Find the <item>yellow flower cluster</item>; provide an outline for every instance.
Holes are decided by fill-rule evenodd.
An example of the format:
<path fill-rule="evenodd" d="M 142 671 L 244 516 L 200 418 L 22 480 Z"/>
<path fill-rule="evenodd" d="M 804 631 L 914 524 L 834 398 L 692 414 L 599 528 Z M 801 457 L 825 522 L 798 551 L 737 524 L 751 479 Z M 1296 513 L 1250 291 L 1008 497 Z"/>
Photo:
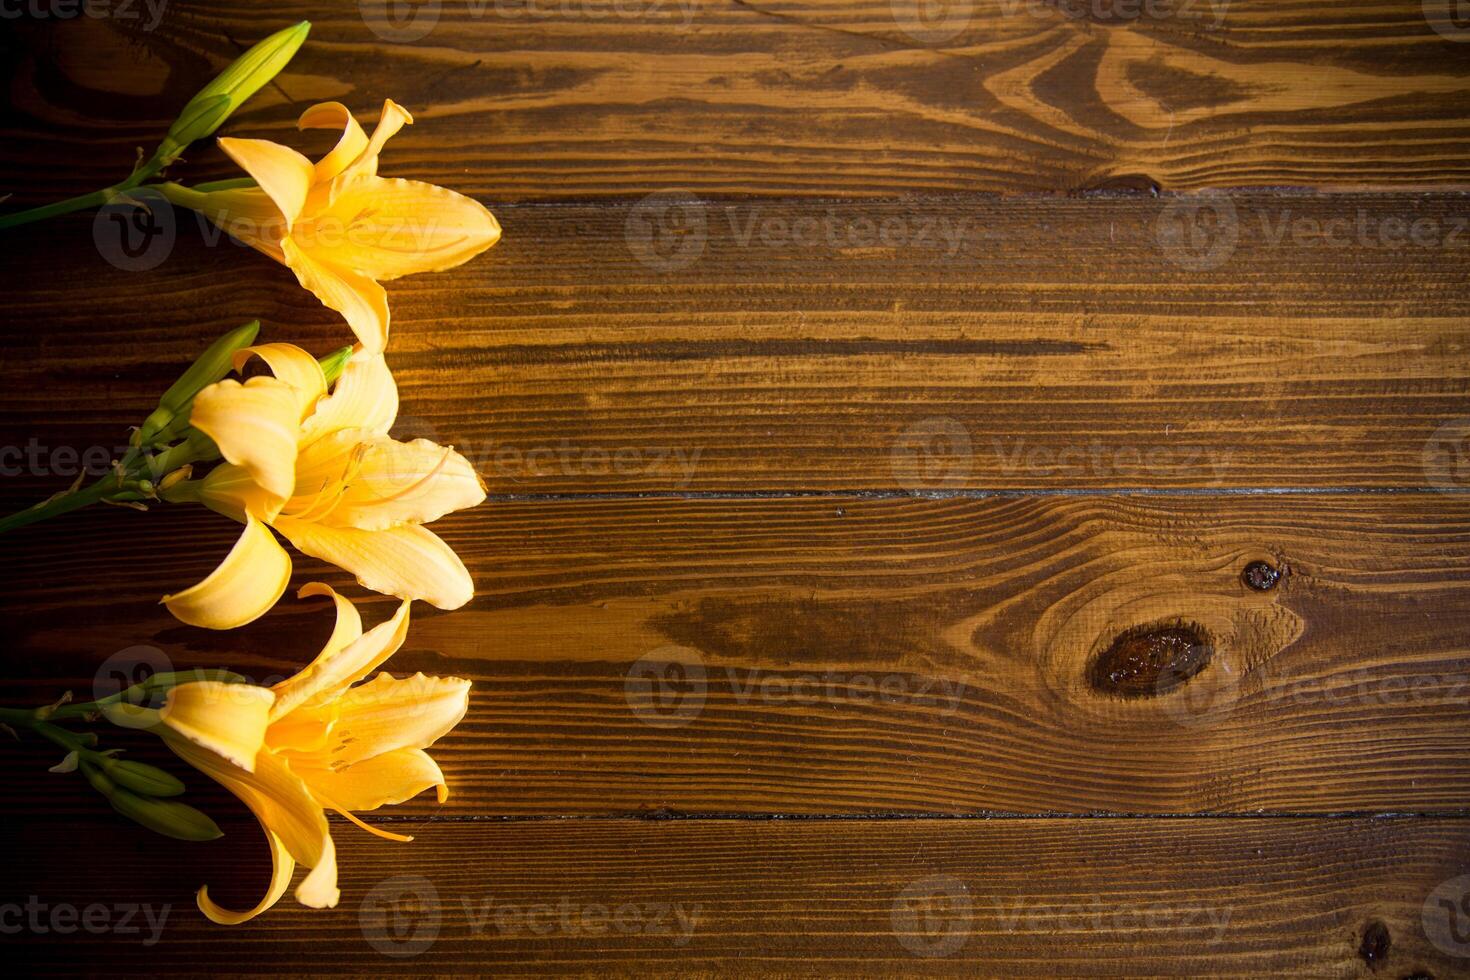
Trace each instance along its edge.
<path fill-rule="evenodd" d="M 266 688 L 219 670 L 199 679 L 169 674 L 89 705 L 3 711 L 6 722 L 26 727 L 69 751 L 56 772 L 82 771 L 118 812 L 171 837 L 202 841 L 220 833 L 210 818 L 173 799 L 183 784 L 155 767 L 118 760 L 59 723 L 99 715 L 117 725 L 154 731 L 178 757 L 235 793 L 258 817 L 273 854 L 273 875 L 265 897 L 247 912 L 223 909 L 201 887 L 197 905 L 215 923 L 240 923 L 270 908 L 289 888 L 295 863 L 310 869 L 295 894 L 307 907 L 332 907 L 338 902 L 337 869 L 327 810 L 391 840 L 410 839 L 369 827 L 353 814 L 406 800 L 432 787 L 442 803 L 449 795 L 444 775 L 424 750 L 459 723 L 467 710 L 470 681 L 454 677 L 366 678 L 404 643 L 413 599 L 456 610 L 474 597 L 472 577 L 452 548 L 425 526 L 444 515 L 481 504 L 486 490 L 472 465 L 451 447 L 392 438 L 399 396 L 385 358 L 391 317 L 384 280 L 458 266 L 497 243 L 502 229 L 488 209 L 468 197 L 430 183 L 379 176 L 379 157 L 387 142 L 413 119 L 407 110 L 387 99 L 372 135 L 337 101 L 311 106 L 299 119 L 300 128 L 340 130 L 335 147 L 314 163 L 290 147 L 261 139 L 221 138 L 218 144 L 249 178 L 193 188 L 172 182 L 149 184 L 193 141 L 208 135 L 291 59 L 310 29 L 303 21 L 258 43 L 190 101 L 157 150 L 125 180 L 101 192 L 0 218 L 0 229 L 110 201 L 140 186 L 152 187 L 173 203 L 195 210 L 233 237 L 288 267 L 307 291 L 343 317 L 356 339 L 354 348 L 320 360 L 288 342 L 253 345 L 258 325 L 249 324 L 213 345 L 162 398 L 114 473 L 87 490 L 78 487 L 0 522 L 1 533 L 101 500 L 141 507 L 149 501 L 201 504 L 244 525 L 236 545 L 205 579 L 162 600 L 183 623 L 211 629 L 236 628 L 270 611 L 288 587 L 293 562 L 277 535 L 303 553 L 348 571 L 365 588 L 403 600 L 393 618 L 365 632 L 354 604 L 320 582 L 304 586 L 300 594 L 332 597 L 337 626 L 316 660 L 290 679 Z M 266 370 L 244 376 L 254 357 Z M 216 461 L 212 468 L 196 477 L 194 465 Z"/>

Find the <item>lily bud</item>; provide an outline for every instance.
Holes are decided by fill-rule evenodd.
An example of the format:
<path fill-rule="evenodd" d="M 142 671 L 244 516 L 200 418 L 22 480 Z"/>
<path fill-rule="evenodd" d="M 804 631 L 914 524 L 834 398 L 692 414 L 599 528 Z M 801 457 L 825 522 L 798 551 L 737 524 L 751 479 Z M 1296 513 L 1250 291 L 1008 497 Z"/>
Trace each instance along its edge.
<path fill-rule="evenodd" d="M 147 165 L 155 173 L 175 160 L 189 144 L 212 133 L 247 99 L 270 81 L 284 68 L 304 42 L 310 30 L 310 22 L 303 21 L 268 36 L 245 52 L 187 103 Z"/>
<path fill-rule="evenodd" d="M 157 767 L 144 763 L 107 757 L 100 764 L 103 772 L 117 785 L 145 796 L 154 797 L 170 797 L 182 794 L 185 790 L 184 784 L 171 774 Z"/>
<path fill-rule="evenodd" d="M 163 800 L 140 795 L 114 783 L 91 762 L 83 762 L 81 767 L 89 783 L 109 801 L 115 811 L 141 825 L 165 836 L 186 841 L 206 841 L 223 836 L 222 832 L 211 818 L 193 807 L 171 800 Z"/>
<path fill-rule="evenodd" d="M 201 390 L 225 377 L 232 369 L 232 359 L 235 352 L 252 344 L 259 332 L 259 321 L 252 321 L 231 331 L 212 344 L 161 397 L 158 408 L 150 414 L 138 431 L 137 439 L 140 445 L 153 445 L 176 420 L 185 419 L 194 398 Z"/>
<path fill-rule="evenodd" d="M 172 471 L 164 476 L 158 485 L 159 492 L 165 492 L 179 483 L 187 480 L 192 476 L 193 470 L 192 465 L 187 464 Z"/>
<path fill-rule="evenodd" d="M 354 347 L 346 346 L 330 354 L 318 359 L 328 386 L 334 384 L 344 370 L 346 365 L 353 355 Z"/>

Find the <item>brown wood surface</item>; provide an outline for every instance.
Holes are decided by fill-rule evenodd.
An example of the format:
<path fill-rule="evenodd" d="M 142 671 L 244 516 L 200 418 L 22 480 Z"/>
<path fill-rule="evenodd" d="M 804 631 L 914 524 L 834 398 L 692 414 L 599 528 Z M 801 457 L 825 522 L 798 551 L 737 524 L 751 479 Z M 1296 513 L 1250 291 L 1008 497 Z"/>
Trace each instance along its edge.
<path fill-rule="evenodd" d="M 712 193 L 862 195 L 947 191 L 1069 191 L 1119 185 L 1189 189 L 1242 186 L 1420 187 L 1467 184 L 1470 154 L 1470 27 L 1450 0 L 1373 0 L 1345 5 L 1316 0 L 947 0 L 656 0 L 389 4 L 384 0 L 225 6 L 200 0 L 170 2 L 154 30 L 140 0 L 138 17 L 16 22 L 0 165 L 28 197 L 85 192 L 110 183 L 204 81 L 252 40 L 297 19 L 314 21 L 312 40 L 271 92 L 230 126 L 283 139 L 305 103 L 337 98 L 368 110 L 390 96 L 419 114 L 420 124 L 394 142 L 393 166 L 499 200 L 637 195 L 666 185 Z M 401 17 L 399 34 L 384 13 L 391 7 Z"/>
<path fill-rule="evenodd" d="M 438 750 L 457 791 L 445 809 L 425 802 L 419 809 L 473 816 L 644 813 L 965 813 L 1462 811 L 1470 797 L 1470 644 L 1470 497 L 1390 495 L 1015 498 L 931 501 L 886 499 L 496 501 L 439 525 L 473 570 L 480 596 L 454 614 L 422 608 L 395 671 L 468 676 L 476 682 L 469 718 Z M 321 603 L 290 601 L 246 629 L 216 635 L 178 625 L 155 600 L 202 577 L 228 548 L 237 525 L 193 509 L 169 516 L 106 512 L 17 533 L 11 541 L 32 557 L 27 580 L 10 584 L 12 643 L 35 656 L 21 667 L 31 704 L 90 690 L 100 662 L 104 682 L 160 649 L 180 669 L 225 661 L 266 683 L 314 656 L 331 627 Z M 1089 667 L 1121 634 L 1177 623 L 1198 625 L 1213 653 L 1203 672 L 1171 691 L 1166 674 L 1143 697 L 1090 682 Z M 1255 592 L 1241 582 L 1242 569 L 1259 559 L 1288 570 L 1275 590 Z M 297 584 L 319 577 L 354 590 L 344 574 L 301 560 Z M 37 767 L 18 777 L 39 790 L 57 780 Z M 377 600 L 368 621 L 386 616 L 392 602 Z M 54 806 L 38 792 L 22 810 Z M 166 522 L 168 538 L 139 540 Z"/>
<path fill-rule="evenodd" d="M 210 926 L 191 905 L 200 882 L 234 905 L 253 903 L 266 877 L 266 847 L 244 809 L 196 775 L 189 791 L 228 831 L 212 845 L 173 845 L 115 819 L 32 738 L 0 741 L 8 845 L 0 913 L 6 963 L 22 973 L 456 973 L 460 974 L 1470 977 L 1470 262 L 1470 24 L 1439 0 L 1111 2 L 766 0 L 415 4 L 422 37 L 389 41 L 380 3 L 221 5 L 175 0 L 97 17 L 29 6 L 0 29 L 0 189 L 6 210 L 115 182 L 200 84 L 254 38 L 303 16 L 315 23 L 307 48 L 223 130 L 323 150 L 327 136 L 291 131 L 301 107 L 340 98 L 370 122 L 383 97 L 406 104 L 418 120 L 388 146 L 382 171 L 472 193 L 498 214 L 506 239 L 469 266 L 392 282 L 392 362 L 404 400 L 397 434 L 456 444 L 477 464 L 492 500 L 437 524 L 475 574 L 478 598 L 453 614 L 421 608 L 392 669 L 471 677 L 470 715 L 436 750 L 455 793 L 372 816 L 417 841 L 392 845 L 335 820 L 344 900 L 334 912 L 282 904 L 238 930 Z M 277 266 L 158 206 L 152 250 L 128 254 L 116 218 L 73 215 L 0 239 L 0 511 L 42 498 L 115 449 L 204 341 L 247 319 L 322 354 L 348 341 L 347 330 Z M 104 508 L 0 539 L 4 704 L 33 705 L 159 666 L 227 665 L 266 683 L 311 658 L 328 629 L 321 606 L 289 601 L 247 629 L 219 635 L 179 625 L 155 601 L 209 571 L 237 532 L 215 514 Z M 370 622 L 392 608 L 318 562 L 297 561 L 296 583 L 323 578 L 361 598 Z M 188 181 L 235 175 L 218 149 L 201 144 L 174 171 Z M 130 903 L 171 910 L 156 944 L 144 910 L 117 928 Z M 139 758 L 169 764 L 146 736 L 110 734 Z M 105 928 L 53 929 L 92 905 L 108 914 Z M 1260 561 L 1284 574 L 1263 592 L 1242 577 Z M 603 906 L 625 923 L 589 933 Z"/>
<path fill-rule="evenodd" d="M 215 895 L 251 902 L 266 877 L 262 863 L 238 858 L 241 850 L 265 848 L 243 822 L 189 866 L 157 860 L 145 835 L 111 823 L 74 825 L 89 839 L 92 862 L 69 857 L 54 828 L 29 822 L 15 832 L 8 874 L 16 895 L 38 894 L 34 916 L 49 930 L 58 905 L 103 905 L 109 930 L 22 936 L 6 949 L 12 966 L 68 971 L 196 971 L 204 961 L 230 972 L 270 971 L 298 975 L 344 967 L 381 973 L 580 974 L 606 976 L 834 975 L 1455 977 L 1464 963 L 1429 942 L 1424 923 L 1447 943 L 1451 915 L 1438 901 L 1467 887 L 1463 819 L 1174 819 L 1170 820 L 652 821 L 417 822 L 392 826 L 420 834 L 410 845 L 375 840 L 351 828 L 338 833 L 344 903 L 335 915 L 287 904 L 230 934 L 229 944 L 179 896 L 206 881 Z M 222 949 L 248 949 L 248 959 L 223 960 Z M 143 905 L 126 925 L 120 920 L 128 904 Z"/>
<path fill-rule="evenodd" d="M 693 491 L 1340 487 L 1464 487 L 1470 479 L 1462 458 L 1470 423 L 1470 198 L 1453 195 L 1250 196 L 1241 197 L 810 202 L 528 206 L 499 208 L 506 241 L 465 268 L 393 282 L 393 364 L 402 389 L 402 430 L 457 446 L 477 464 L 493 492 L 511 494 Z M 154 269 L 117 268 L 116 228 L 83 215 L 35 230 L 35 246 L 13 257 L 15 281 L 35 284 L 11 301 L 10 315 L 25 326 L 0 355 L 11 382 L 0 393 L 8 445 L 109 446 L 142 417 L 203 337 L 260 316 L 268 338 L 292 338 L 323 354 L 348 339 L 339 319 L 303 300 L 290 271 L 256 258 L 184 212 L 171 213 Z M 1214 231 L 1198 249 L 1169 237 L 1180 226 Z M 24 484 L 27 493 L 52 493 L 55 480 Z M 73 381 L 66 403 L 56 406 L 55 383 Z"/>

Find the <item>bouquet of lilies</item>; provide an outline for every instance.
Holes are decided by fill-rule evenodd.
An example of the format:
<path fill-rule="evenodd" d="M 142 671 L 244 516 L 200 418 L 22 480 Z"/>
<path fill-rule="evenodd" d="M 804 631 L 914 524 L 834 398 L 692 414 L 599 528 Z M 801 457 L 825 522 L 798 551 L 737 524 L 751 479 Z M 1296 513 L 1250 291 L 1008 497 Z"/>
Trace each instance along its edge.
<path fill-rule="evenodd" d="M 161 599 L 173 616 L 192 627 L 232 630 L 267 613 L 288 589 L 293 549 L 346 570 L 363 588 L 402 599 L 395 616 L 365 632 L 355 604 L 322 583 L 306 584 L 298 595 L 332 599 L 336 626 L 316 659 L 288 680 L 263 688 L 226 669 L 159 674 L 98 701 L 0 710 L 0 724 L 44 738 L 66 753 L 52 772 L 77 772 L 120 814 L 158 833 L 192 842 L 220 836 L 213 819 L 177 799 L 186 787 L 171 773 L 100 748 L 97 733 L 75 730 L 77 723 L 99 722 L 152 732 L 180 759 L 233 792 L 257 817 L 270 847 L 274 872 L 265 897 L 246 912 L 223 909 L 200 887 L 197 906 L 213 921 L 233 925 L 263 913 L 286 893 L 298 862 L 310 870 L 294 891 L 299 902 L 313 908 L 333 907 L 340 898 L 328 810 L 383 838 L 410 840 L 368 825 L 358 815 L 435 789 L 442 803 L 448 796 L 447 780 L 425 749 L 456 726 L 467 710 L 470 682 L 461 678 L 370 676 L 405 640 L 414 599 L 455 610 L 473 598 L 474 582 L 453 549 L 425 525 L 485 501 L 485 488 L 473 466 L 453 448 L 390 436 L 398 411 L 398 392 L 386 360 L 390 318 L 384 280 L 460 265 L 497 243 L 501 232 L 494 215 L 472 199 L 429 183 L 378 176 L 379 156 L 392 136 L 413 120 L 408 111 L 388 99 L 370 136 L 340 102 L 319 103 L 301 114 L 299 127 L 340 130 L 336 146 L 315 163 L 289 147 L 265 140 L 225 137 L 218 144 L 247 176 L 192 188 L 166 179 L 165 171 L 191 143 L 208 136 L 290 61 L 310 31 L 305 21 L 258 42 L 188 102 L 157 148 L 124 179 L 100 191 L 0 218 L 0 229 L 117 201 L 144 189 L 197 212 L 225 232 L 289 268 L 306 290 L 345 319 L 356 343 L 318 356 L 287 342 L 258 343 L 259 322 L 245 324 L 209 345 L 132 432 L 127 451 L 97 483 L 72 487 L 0 521 L 0 533 L 103 502 L 144 509 L 152 505 L 201 505 L 243 526 L 235 545 L 203 581 Z M 263 370 L 244 375 L 257 359 Z"/>

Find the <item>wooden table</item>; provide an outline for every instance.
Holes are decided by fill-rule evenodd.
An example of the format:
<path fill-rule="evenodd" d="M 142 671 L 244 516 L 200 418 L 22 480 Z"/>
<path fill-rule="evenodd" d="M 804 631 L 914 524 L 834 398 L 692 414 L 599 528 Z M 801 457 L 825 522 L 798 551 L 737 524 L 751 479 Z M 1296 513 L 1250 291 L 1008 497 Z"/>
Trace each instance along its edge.
<path fill-rule="evenodd" d="M 1470 262 L 1470 25 L 1442 1 L 954 0 L 582 0 L 425 5 L 171 2 L 69 17 L 66 0 L 7 7 L 0 168 L 14 208 L 114 182 L 195 90 L 253 39 L 303 17 L 316 25 L 291 67 L 224 130 L 324 150 L 328 138 L 292 130 L 305 104 L 341 99 L 370 122 L 387 96 L 417 115 L 384 155 L 383 173 L 439 182 L 488 203 L 504 224 L 504 242 L 466 267 L 391 283 L 401 433 L 455 444 L 480 467 L 491 501 L 437 524 L 476 575 L 477 600 L 453 614 L 422 607 L 395 669 L 473 677 L 469 717 L 437 750 L 455 794 L 374 817 L 417 841 L 389 844 L 334 820 L 344 899 L 334 912 L 283 903 L 246 927 L 212 927 L 192 906 L 203 881 L 225 902 L 252 903 L 266 880 L 267 851 L 246 811 L 196 775 L 190 792 L 228 831 L 214 844 L 172 844 L 116 819 L 34 739 L 5 743 L 7 856 L 0 916 L 8 963 L 23 971 L 991 975 L 1470 976 Z M 258 316 L 268 337 L 330 351 L 346 330 L 283 270 L 178 213 L 159 251 L 121 251 L 120 226 L 78 214 L 6 236 L 0 398 L 6 511 L 65 487 L 92 446 L 105 458 L 206 340 Z M 326 636 L 320 608 L 289 600 L 249 628 L 219 635 L 179 625 L 155 601 L 208 572 L 238 532 L 212 513 L 94 509 L 4 539 L 7 704 L 36 704 L 145 664 L 226 665 L 263 680 L 295 671 Z M 200 144 L 175 171 L 188 182 L 234 175 L 219 149 Z M 324 579 L 361 597 L 345 574 L 301 560 L 296 580 Z"/>

